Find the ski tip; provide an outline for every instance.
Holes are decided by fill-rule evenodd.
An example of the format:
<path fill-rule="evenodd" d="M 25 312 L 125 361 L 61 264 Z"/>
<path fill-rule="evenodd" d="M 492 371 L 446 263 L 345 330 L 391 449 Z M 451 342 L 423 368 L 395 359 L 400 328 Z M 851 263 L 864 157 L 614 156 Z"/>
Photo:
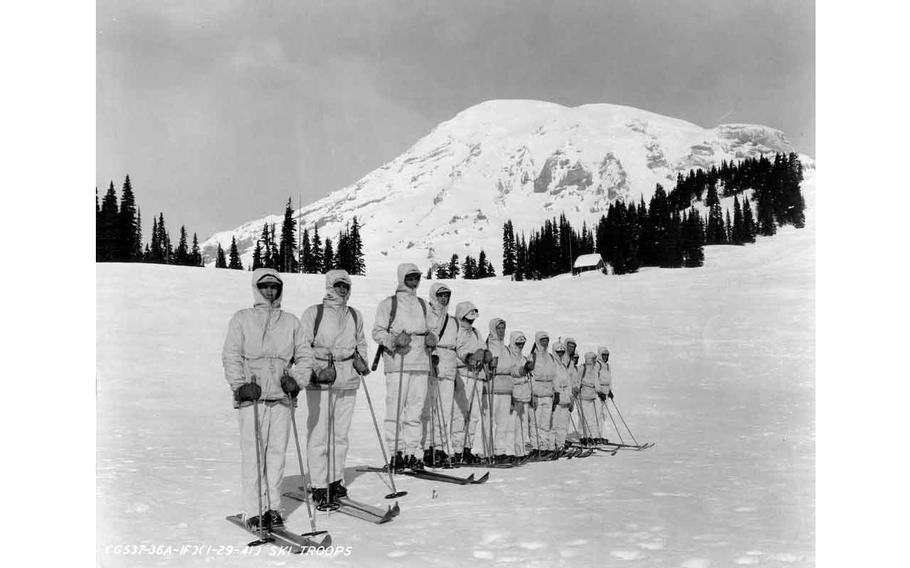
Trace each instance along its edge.
<path fill-rule="evenodd" d="M 483 476 L 476 480 L 472 481 L 474 483 L 481 483 L 485 482 L 489 479 L 490 473 L 488 470 Z M 473 473 L 472 476 L 473 478 Z"/>

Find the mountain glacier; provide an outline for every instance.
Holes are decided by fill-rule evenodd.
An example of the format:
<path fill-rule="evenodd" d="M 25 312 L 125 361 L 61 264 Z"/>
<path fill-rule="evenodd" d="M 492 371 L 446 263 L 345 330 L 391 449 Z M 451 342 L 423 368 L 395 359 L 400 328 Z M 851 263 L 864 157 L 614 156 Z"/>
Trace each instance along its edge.
<path fill-rule="evenodd" d="M 462 259 L 483 249 L 499 271 L 503 222 L 511 218 L 517 231 L 528 231 L 563 212 L 573 222 L 594 224 L 613 200 L 649 199 L 658 182 L 668 190 L 675 185 L 677 173 L 776 152 L 791 152 L 795 150 L 780 130 L 752 124 L 723 124 L 709 130 L 685 121 L 626 106 L 601 103 L 570 107 L 548 102 L 525 100 L 492 100 L 470 107 L 437 127 L 401 155 L 352 184 L 298 210 L 295 215 L 309 230 L 318 225 L 321 237 L 335 239 L 339 230 L 356 215 L 360 221 L 368 271 L 387 270 L 402 261 L 414 262 L 423 268 L 457 254 Z M 252 253 L 264 223 L 282 224 L 283 215 L 270 215 L 214 235 L 202 244 L 207 263 L 213 263 L 218 242 L 227 250 L 235 236 L 245 267 L 250 265 Z M 813 167 L 809 156 L 800 156 L 805 167 Z"/>

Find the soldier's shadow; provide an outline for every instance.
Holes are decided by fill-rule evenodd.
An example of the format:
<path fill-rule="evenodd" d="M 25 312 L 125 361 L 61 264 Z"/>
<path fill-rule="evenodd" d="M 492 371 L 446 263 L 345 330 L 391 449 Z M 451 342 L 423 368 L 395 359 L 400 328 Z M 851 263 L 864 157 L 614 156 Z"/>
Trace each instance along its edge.
<path fill-rule="evenodd" d="M 283 509 L 288 516 L 301 506 L 305 506 L 304 495 L 304 477 L 300 474 L 296 475 L 285 476 L 282 481 L 280 490 L 281 494 L 281 504 Z M 344 469 L 344 484 L 347 488 L 358 478 L 368 472 L 356 471 L 357 466 L 351 466 Z M 301 498 L 299 499 L 288 496 L 287 493 L 292 493 Z"/>

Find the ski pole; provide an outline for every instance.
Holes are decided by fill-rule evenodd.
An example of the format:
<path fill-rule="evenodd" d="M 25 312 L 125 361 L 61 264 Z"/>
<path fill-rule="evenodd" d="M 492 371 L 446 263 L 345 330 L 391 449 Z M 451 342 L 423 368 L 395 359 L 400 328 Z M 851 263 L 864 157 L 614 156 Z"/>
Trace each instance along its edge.
<path fill-rule="evenodd" d="M 367 399 L 372 419 L 384 460 L 389 463 L 384 440 L 382 438 L 365 378 L 361 375 L 361 379 Z M 407 494 L 406 490 L 400 492 L 396 489 L 394 478 L 391 471 L 391 467 L 389 467 L 388 473 L 393 492 L 385 496 L 386 499 L 393 499 Z"/>
<path fill-rule="evenodd" d="M 300 536 L 315 536 L 319 534 L 327 533 L 327 531 L 318 531 L 316 525 L 315 518 L 312 507 L 310 493 L 310 485 L 308 481 L 308 475 L 304 468 L 295 414 L 296 412 L 296 406 L 289 393 L 287 396 L 288 401 L 291 406 L 291 419 L 300 472 L 303 482 L 304 496 L 312 531 L 309 533 L 305 533 Z"/>
<path fill-rule="evenodd" d="M 397 460 L 399 444 L 399 439 L 401 416 L 401 400 L 403 384 L 404 364 L 404 354 L 400 354 L 400 365 L 399 380 L 397 396 L 396 423 L 394 446 L 394 450 L 392 458 Z M 394 469 L 390 459 L 389 464 L 389 470 Z M 396 461 L 396 467 L 400 467 L 400 464 Z"/>
<path fill-rule="evenodd" d="M 601 401 L 603 407 L 606 411 L 610 419 L 613 424 L 614 428 L 618 435 L 621 443 L 625 445 L 625 443 L 616 423 L 612 416 L 612 414 L 609 410 L 609 408 L 604 401 Z"/>
<path fill-rule="evenodd" d="M 326 390 L 327 403 L 326 416 L 326 479 L 327 501 L 322 510 L 337 510 L 340 505 L 333 500 L 332 490 L 332 486 L 334 475 L 335 462 L 334 455 L 335 450 L 334 437 L 334 412 L 332 392 L 332 388 L 329 384 Z"/>
<path fill-rule="evenodd" d="M 452 442 L 450 438 L 450 433 L 444 417 L 445 412 L 444 404 L 441 395 L 441 389 L 437 389 L 437 396 L 436 407 L 440 424 L 440 436 L 443 447 L 447 455 L 451 455 L 452 451 Z"/>
<path fill-rule="evenodd" d="M 477 384 L 477 380 L 476 373 L 473 373 L 472 379 L 474 379 L 468 406 L 468 410 L 465 416 L 463 447 L 464 448 L 472 447 L 468 445 L 469 442 L 469 434 L 471 434 L 470 424 L 470 420 L 476 394 Z M 466 388 L 464 392 L 468 392 Z M 470 441 L 473 442 L 473 438 Z"/>
<path fill-rule="evenodd" d="M 595 409 L 594 416 L 597 427 L 597 431 L 598 435 L 597 438 L 603 437 L 603 430 L 600 423 L 599 416 L 600 413 L 596 411 L 596 407 Z"/>
<path fill-rule="evenodd" d="M 633 434 L 627 425 L 621 413 L 616 405 L 615 400 L 611 398 L 611 402 L 613 402 L 614 407 L 616 411 L 627 430 L 629 434 L 632 438 L 636 445 L 640 446 L 640 445 L 635 438 Z"/>
<path fill-rule="evenodd" d="M 587 421 L 583 407 L 583 403 L 579 405 L 579 409 L 582 426 L 582 429 L 584 434 L 584 438 L 587 442 L 591 438 L 590 434 L 591 430 L 588 421 Z M 586 442 L 582 445 L 587 445 Z"/>
<path fill-rule="evenodd" d="M 256 446 L 257 480 L 258 506 L 258 524 L 257 531 L 260 538 L 260 543 L 263 542 L 263 522 L 262 483 L 262 461 L 260 444 L 261 428 L 258 411 L 258 398 L 253 400 L 254 426 L 254 431 Z M 257 384 L 255 376 L 251 376 L 251 384 Z"/>

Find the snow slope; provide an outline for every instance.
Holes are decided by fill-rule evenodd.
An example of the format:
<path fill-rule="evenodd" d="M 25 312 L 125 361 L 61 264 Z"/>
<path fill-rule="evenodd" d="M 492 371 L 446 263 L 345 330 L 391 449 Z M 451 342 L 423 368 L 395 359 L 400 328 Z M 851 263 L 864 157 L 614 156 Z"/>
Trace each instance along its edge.
<path fill-rule="evenodd" d="M 509 218 L 519 232 L 538 227 L 544 220 L 565 213 L 572 222 L 595 222 L 615 199 L 649 199 L 659 182 L 668 190 L 675 185 L 677 173 L 760 155 L 794 151 L 783 132 L 759 125 L 727 124 L 707 129 L 691 123 L 631 107 L 608 104 L 592 104 L 572 108 L 548 102 L 528 100 L 492 100 L 471 107 L 438 126 L 401 155 L 352 184 L 295 212 L 305 227 L 319 226 L 321 237 L 335 240 L 339 229 L 356 215 L 364 225 L 363 236 L 367 267 L 383 266 L 388 257 L 420 263 L 449 260 L 452 254 L 476 256 L 482 248 L 499 267 L 502 225 Z M 274 215 L 216 234 L 201 244 L 209 262 L 213 263 L 217 242 L 227 251 L 234 236 L 247 267 L 264 222 L 281 224 L 283 217 Z M 803 164 L 813 168 L 811 157 L 803 156 Z"/>
<path fill-rule="evenodd" d="M 481 309 L 482 330 L 490 317 L 503 316 L 510 328 L 574 336 L 585 351 L 604 343 L 611 348 L 616 399 L 638 440 L 658 443 L 645 452 L 524 466 L 515 470 L 494 470 L 487 485 L 460 487 L 402 478 L 401 517 L 377 527 L 345 516 L 320 514 L 319 525 L 331 531 L 337 545 L 352 547 L 334 558 L 268 558 L 269 549 L 256 549 L 267 565 L 352 566 L 678 566 L 814 566 L 815 511 L 814 484 L 814 181 L 807 182 L 807 229 L 785 228 L 776 236 L 746 247 L 707 247 L 705 267 L 698 269 L 649 269 L 622 277 L 559 277 L 545 281 L 513 283 L 502 279 L 454 282 L 455 301 L 471 298 Z M 232 312 L 250 304 L 249 273 L 162 266 L 101 264 L 97 266 L 98 437 L 97 441 L 98 557 L 102 567 L 207 564 L 227 548 L 173 556 L 115 554 L 117 544 L 231 546 L 240 551 L 250 537 L 222 519 L 239 508 L 238 424 L 220 366 L 220 347 Z M 381 475 L 354 473 L 353 466 L 381 461 L 363 392 L 358 395 L 346 480 L 354 497 L 379 504 L 387 490 Z M 285 308 L 296 314 L 322 296 L 322 277 L 293 275 L 287 279 Z M 394 289 L 394 282 L 378 277 L 354 278 L 353 304 L 363 308 L 369 325 L 377 302 Z M 289 525 L 300 532 L 308 528 L 305 506 L 288 501 Z M 368 378 L 373 401 L 383 401 L 384 379 L 377 373 Z M 296 457 L 291 443 L 287 465 L 287 487 L 297 485 Z M 220 566 L 251 565 L 237 551 L 218 560 Z"/>

